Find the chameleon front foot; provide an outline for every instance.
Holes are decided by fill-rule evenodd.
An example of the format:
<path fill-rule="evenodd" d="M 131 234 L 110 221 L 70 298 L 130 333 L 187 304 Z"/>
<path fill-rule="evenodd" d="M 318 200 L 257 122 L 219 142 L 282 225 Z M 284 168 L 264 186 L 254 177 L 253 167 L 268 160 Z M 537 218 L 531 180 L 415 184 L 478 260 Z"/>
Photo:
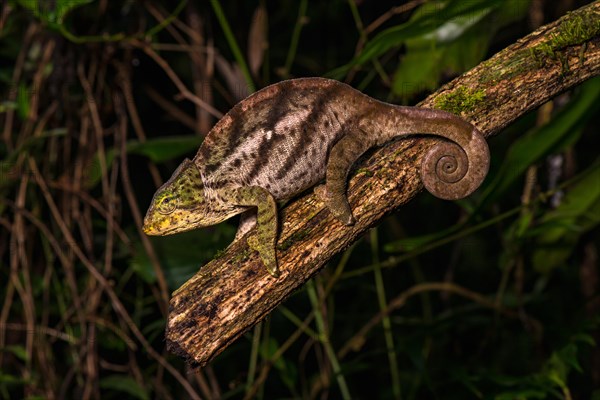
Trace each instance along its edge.
<path fill-rule="evenodd" d="M 319 185 L 314 188 L 314 192 L 336 218 L 345 225 L 349 226 L 355 224 L 355 219 L 352 214 L 347 198 L 344 194 L 332 193 L 328 191 L 326 185 Z"/>
<path fill-rule="evenodd" d="M 260 241 L 256 235 L 252 235 L 248 237 L 247 242 L 251 249 L 258 252 L 261 259 L 269 274 L 276 278 L 280 275 L 278 268 L 276 256 L 275 249 L 260 243 Z"/>

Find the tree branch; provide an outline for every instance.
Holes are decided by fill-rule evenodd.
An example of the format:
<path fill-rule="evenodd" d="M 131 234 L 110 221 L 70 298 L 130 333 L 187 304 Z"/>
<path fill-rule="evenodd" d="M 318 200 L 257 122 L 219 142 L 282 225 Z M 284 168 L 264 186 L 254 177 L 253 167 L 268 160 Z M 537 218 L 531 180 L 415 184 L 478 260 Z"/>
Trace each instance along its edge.
<path fill-rule="evenodd" d="M 286 206 L 280 213 L 281 227 L 278 249 L 281 276 L 276 280 L 267 273 L 257 254 L 249 249 L 245 240 L 236 241 L 219 257 L 201 268 L 199 272 L 174 293 L 171 300 L 166 335 L 168 350 L 186 358 L 193 366 L 203 366 L 254 325 L 321 269 L 332 256 L 347 247 L 389 213 L 413 198 L 422 188 L 418 171 L 419 160 L 435 142 L 433 138 L 419 138 L 395 142 L 377 151 L 359 165 L 361 172 L 355 172 L 349 182 L 348 195 L 357 224 L 350 227 L 341 225 L 311 193 Z M 596 1 L 532 33 L 438 90 L 421 103 L 421 107 L 440 108 L 457 113 L 474 124 L 487 136 L 497 133 L 520 116 L 542 104 L 558 94 L 600 73 L 600 1 Z"/>

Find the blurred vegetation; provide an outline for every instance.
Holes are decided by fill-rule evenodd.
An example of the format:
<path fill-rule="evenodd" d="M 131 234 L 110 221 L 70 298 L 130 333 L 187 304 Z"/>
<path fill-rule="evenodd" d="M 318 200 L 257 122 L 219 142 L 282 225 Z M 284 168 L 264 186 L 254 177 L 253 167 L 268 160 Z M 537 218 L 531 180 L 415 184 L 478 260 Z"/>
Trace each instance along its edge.
<path fill-rule="evenodd" d="M 402 104 L 414 104 L 440 85 L 536 28 L 587 2 L 583 1 L 468 0 L 358 1 L 204 1 L 10 0 L 0 3 L 0 299 L 0 399 L 11 398 L 281 398 L 510 399 L 600 399 L 599 307 L 600 167 L 598 139 L 600 80 L 591 80 L 525 116 L 490 141 L 493 166 L 484 186 L 471 199 L 444 203 L 424 193 L 334 260 L 312 281 L 203 370 L 190 371 L 182 360 L 165 352 L 163 338 L 169 294 L 234 238 L 235 221 L 171 237 L 147 238 L 140 230 L 141 218 L 155 190 L 186 156 L 191 157 L 218 116 L 255 89 L 294 76 L 327 76 L 346 81 L 374 97 Z"/>

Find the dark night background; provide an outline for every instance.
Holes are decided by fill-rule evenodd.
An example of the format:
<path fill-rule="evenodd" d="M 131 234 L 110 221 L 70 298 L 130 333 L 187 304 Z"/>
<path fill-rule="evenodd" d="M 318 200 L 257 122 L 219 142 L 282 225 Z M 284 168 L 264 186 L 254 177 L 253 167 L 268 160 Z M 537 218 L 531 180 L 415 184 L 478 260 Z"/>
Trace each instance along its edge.
<path fill-rule="evenodd" d="M 377 99 L 411 106 L 444 84 L 532 31 L 590 2 L 526 0 L 373 1 L 369 0 L 200 1 L 12 0 L 0 4 L 0 299 L 0 398 L 136 398 L 140 399 L 227 398 L 559 399 L 600 399 L 599 282 L 600 165 L 598 155 L 600 81 L 593 78 L 526 115 L 489 140 L 493 165 L 484 185 L 469 199 L 445 203 L 424 192 L 343 253 L 333 258 L 319 275 L 202 370 L 193 370 L 165 350 L 164 337 L 168 296 L 233 240 L 237 220 L 175 236 L 147 238 L 139 226 L 153 194 L 185 157 L 192 157 L 217 119 L 196 103 L 199 98 L 223 114 L 250 92 L 286 78 L 323 75 L 344 81 Z M 404 298 L 406 302 L 363 335 L 360 330 L 388 303 Z M 559 122 L 578 115 L 570 126 Z M 308 329 L 298 328 L 308 318 Z M 367 58 L 368 49 L 380 49 Z M 395 30 L 405 34 L 384 36 Z"/>

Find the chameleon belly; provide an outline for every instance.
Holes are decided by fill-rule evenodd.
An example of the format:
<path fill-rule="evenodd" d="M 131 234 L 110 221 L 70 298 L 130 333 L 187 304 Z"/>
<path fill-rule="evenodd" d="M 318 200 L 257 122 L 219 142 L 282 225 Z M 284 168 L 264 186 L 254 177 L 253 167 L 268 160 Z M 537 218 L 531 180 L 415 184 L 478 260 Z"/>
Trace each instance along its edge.
<path fill-rule="evenodd" d="M 348 225 L 354 221 L 345 193 L 347 175 L 354 161 L 371 147 L 382 144 L 396 137 L 417 134 L 430 134 L 448 139 L 435 146 L 423 159 L 421 174 L 425 186 L 432 194 L 445 199 L 463 198 L 473 192 L 485 178 L 489 164 L 489 152 L 486 141 L 476 128 L 459 117 L 443 111 L 393 105 L 375 100 L 343 83 L 321 78 L 306 78 L 280 82 L 258 91 L 233 107 L 211 130 L 193 160 L 185 160 L 175 173 L 155 194 L 144 221 L 144 230 L 149 234 L 169 234 L 214 224 L 249 210 L 255 210 L 256 219 L 243 218 L 240 232 L 245 232 L 256 221 L 257 233 L 249 238 L 250 247 L 258 251 L 268 271 L 276 277 L 278 273 L 275 245 L 277 236 L 277 216 L 276 201 L 290 198 L 325 179 L 325 184 L 315 191 L 338 220 Z"/>

